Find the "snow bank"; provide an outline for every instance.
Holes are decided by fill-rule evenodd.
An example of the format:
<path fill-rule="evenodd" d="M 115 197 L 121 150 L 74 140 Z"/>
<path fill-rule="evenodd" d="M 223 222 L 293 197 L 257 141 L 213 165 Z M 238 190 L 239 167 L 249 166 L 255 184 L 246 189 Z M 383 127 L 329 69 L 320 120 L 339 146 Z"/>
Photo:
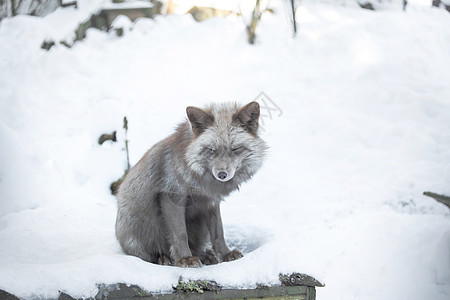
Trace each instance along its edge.
<path fill-rule="evenodd" d="M 83 19 L 86 12 L 95 10 L 101 1 L 80 1 L 80 11 L 60 9 L 43 19 L 24 16 L 3 20 L 0 29 L 0 137 L 3 148 L 0 154 L 0 288 L 24 298 L 57 297 L 59 290 L 76 297 L 94 296 L 99 283 L 133 283 L 151 291 L 170 291 L 180 276 L 193 279 L 204 278 L 215 280 L 226 287 L 253 287 L 258 283 L 276 283 L 280 272 L 305 272 L 325 282 L 328 286 L 318 289 L 318 299 L 447 299 L 450 295 L 450 221 L 448 209 L 423 196 L 424 189 L 450 195 L 450 85 L 450 41 L 448 12 L 429 8 L 376 12 L 311 3 L 300 8 L 298 17 L 300 33 L 292 40 L 291 29 L 277 3 L 278 14 L 265 14 L 258 28 L 256 46 L 247 45 L 242 21 L 238 18 L 214 19 L 196 24 L 190 16 L 171 16 L 138 21 L 121 37 L 89 29 L 87 38 L 70 49 L 58 45 L 47 52 L 39 48 L 44 38 L 59 38 L 70 34 L 69 25 Z M 115 200 L 109 193 L 109 184 L 121 176 L 126 163 L 123 142 L 122 118 L 125 114 L 129 121 L 130 158 L 134 164 L 151 145 L 170 134 L 177 123 L 185 118 L 185 107 L 215 101 L 236 100 L 243 103 L 253 100 L 262 90 L 284 113 L 265 119 L 263 136 L 271 147 L 269 157 L 260 173 L 223 203 L 223 217 L 228 244 L 241 248 L 246 254 L 242 260 L 193 270 L 153 265 L 123 254 L 114 236 Z M 99 134 L 118 130 L 118 143 L 96 144 Z"/>

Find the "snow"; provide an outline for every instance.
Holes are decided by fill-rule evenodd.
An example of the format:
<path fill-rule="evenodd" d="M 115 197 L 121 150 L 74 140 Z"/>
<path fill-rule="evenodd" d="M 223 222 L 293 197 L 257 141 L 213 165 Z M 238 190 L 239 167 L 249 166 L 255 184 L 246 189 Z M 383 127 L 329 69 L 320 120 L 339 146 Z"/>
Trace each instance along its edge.
<path fill-rule="evenodd" d="M 61 39 L 70 36 L 77 23 L 99 8 L 103 1 L 79 1 L 80 9 L 59 9 L 44 18 L 20 16 L 0 22 L 0 196 L 0 288 L 23 298 L 55 298 L 61 290 L 77 298 L 94 296 L 100 283 L 112 284 L 119 282 L 139 285 L 152 292 L 170 292 L 178 278 L 215 280 L 225 287 L 253 287 L 260 283 L 276 283 L 280 272 L 304 272 L 326 283 L 326 287 L 317 289 L 317 299 L 450 299 L 450 215 L 447 208 L 421 194 L 427 190 L 450 195 L 450 84 L 450 50 L 449 15 L 445 10 L 428 7 L 416 0 L 405 13 L 398 8 L 375 12 L 308 1 L 298 8 L 299 34 L 293 39 L 284 4 L 272 1 L 276 14 L 264 14 L 258 27 L 256 45 L 247 45 L 244 27 L 241 18 L 212 19 L 198 24 L 187 14 L 139 20 L 132 25 L 124 18 L 114 25 L 126 24 L 124 37 L 95 30 L 88 30 L 87 38 L 70 49 L 58 44 L 48 52 L 39 48 L 45 38 Z M 201 106 L 212 101 L 251 102 L 262 91 L 284 112 L 264 119 L 263 137 L 271 147 L 263 169 L 223 203 L 222 213 L 228 243 L 243 250 L 246 256 L 238 261 L 195 269 L 186 269 L 153 265 L 123 254 L 114 236 L 116 202 L 109 192 L 109 184 L 121 176 L 126 165 L 122 119 L 126 115 L 129 121 L 130 161 L 135 164 L 148 148 L 172 132 L 175 125 L 185 119 L 185 106 Z M 97 144 L 98 136 L 116 130 L 118 143 Z"/>

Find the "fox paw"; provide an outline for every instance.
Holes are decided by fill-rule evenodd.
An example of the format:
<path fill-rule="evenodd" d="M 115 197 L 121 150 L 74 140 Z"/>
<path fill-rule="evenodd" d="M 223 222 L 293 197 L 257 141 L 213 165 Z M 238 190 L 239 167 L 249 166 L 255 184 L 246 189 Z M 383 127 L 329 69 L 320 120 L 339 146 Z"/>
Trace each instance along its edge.
<path fill-rule="evenodd" d="M 163 265 L 172 265 L 172 261 L 171 260 L 167 255 L 163 254 L 158 258 L 158 264 Z"/>
<path fill-rule="evenodd" d="M 208 265 L 218 264 L 219 261 L 218 260 L 215 254 L 212 250 L 207 250 L 199 256 L 203 264 Z"/>
<path fill-rule="evenodd" d="M 233 261 L 239 259 L 243 257 L 243 255 L 239 250 L 235 249 L 230 252 L 223 257 L 223 261 L 226 262 Z"/>
<path fill-rule="evenodd" d="M 203 266 L 199 258 L 195 256 L 191 256 L 189 257 L 182 258 L 177 262 L 177 266 L 185 268 L 186 267 L 193 267 L 195 268 Z"/>

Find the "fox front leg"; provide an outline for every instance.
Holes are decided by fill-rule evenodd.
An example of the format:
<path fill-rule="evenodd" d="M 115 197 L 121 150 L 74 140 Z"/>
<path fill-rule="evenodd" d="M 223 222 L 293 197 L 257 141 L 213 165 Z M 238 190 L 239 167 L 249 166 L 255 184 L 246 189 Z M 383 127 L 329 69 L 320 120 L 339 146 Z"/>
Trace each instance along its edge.
<path fill-rule="evenodd" d="M 162 193 L 160 198 L 162 218 L 164 223 L 167 236 L 170 246 L 171 255 L 176 265 L 182 267 L 201 267 L 202 263 L 198 257 L 192 255 L 188 242 L 188 237 L 185 219 L 187 198 L 182 195 Z"/>
<path fill-rule="evenodd" d="M 211 236 L 211 240 L 213 248 L 216 253 L 221 259 L 221 260 L 226 262 L 235 260 L 243 257 L 243 254 L 239 250 L 235 249 L 231 251 L 226 244 L 224 237 L 223 225 L 222 223 L 220 209 L 220 203 L 215 203 L 211 216 L 208 223 L 208 228 Z"/>

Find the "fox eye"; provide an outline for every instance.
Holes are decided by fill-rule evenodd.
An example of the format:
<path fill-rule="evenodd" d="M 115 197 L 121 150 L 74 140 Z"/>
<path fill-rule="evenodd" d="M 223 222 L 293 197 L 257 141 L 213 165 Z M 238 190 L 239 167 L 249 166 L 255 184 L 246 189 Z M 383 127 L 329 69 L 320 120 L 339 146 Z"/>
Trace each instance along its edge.
<path fill-rule="evenodd" d="M 207 148 L 210 154 L 214 154 L 215 153 L 215 149 L 211 148 Z"/>
<path fill-rule="evenodd" d="M 236 148 L 232 148 L 232 152 L 237 153 L 238 153 L 244 148 L 240 147 L 234 147 Z"/>

